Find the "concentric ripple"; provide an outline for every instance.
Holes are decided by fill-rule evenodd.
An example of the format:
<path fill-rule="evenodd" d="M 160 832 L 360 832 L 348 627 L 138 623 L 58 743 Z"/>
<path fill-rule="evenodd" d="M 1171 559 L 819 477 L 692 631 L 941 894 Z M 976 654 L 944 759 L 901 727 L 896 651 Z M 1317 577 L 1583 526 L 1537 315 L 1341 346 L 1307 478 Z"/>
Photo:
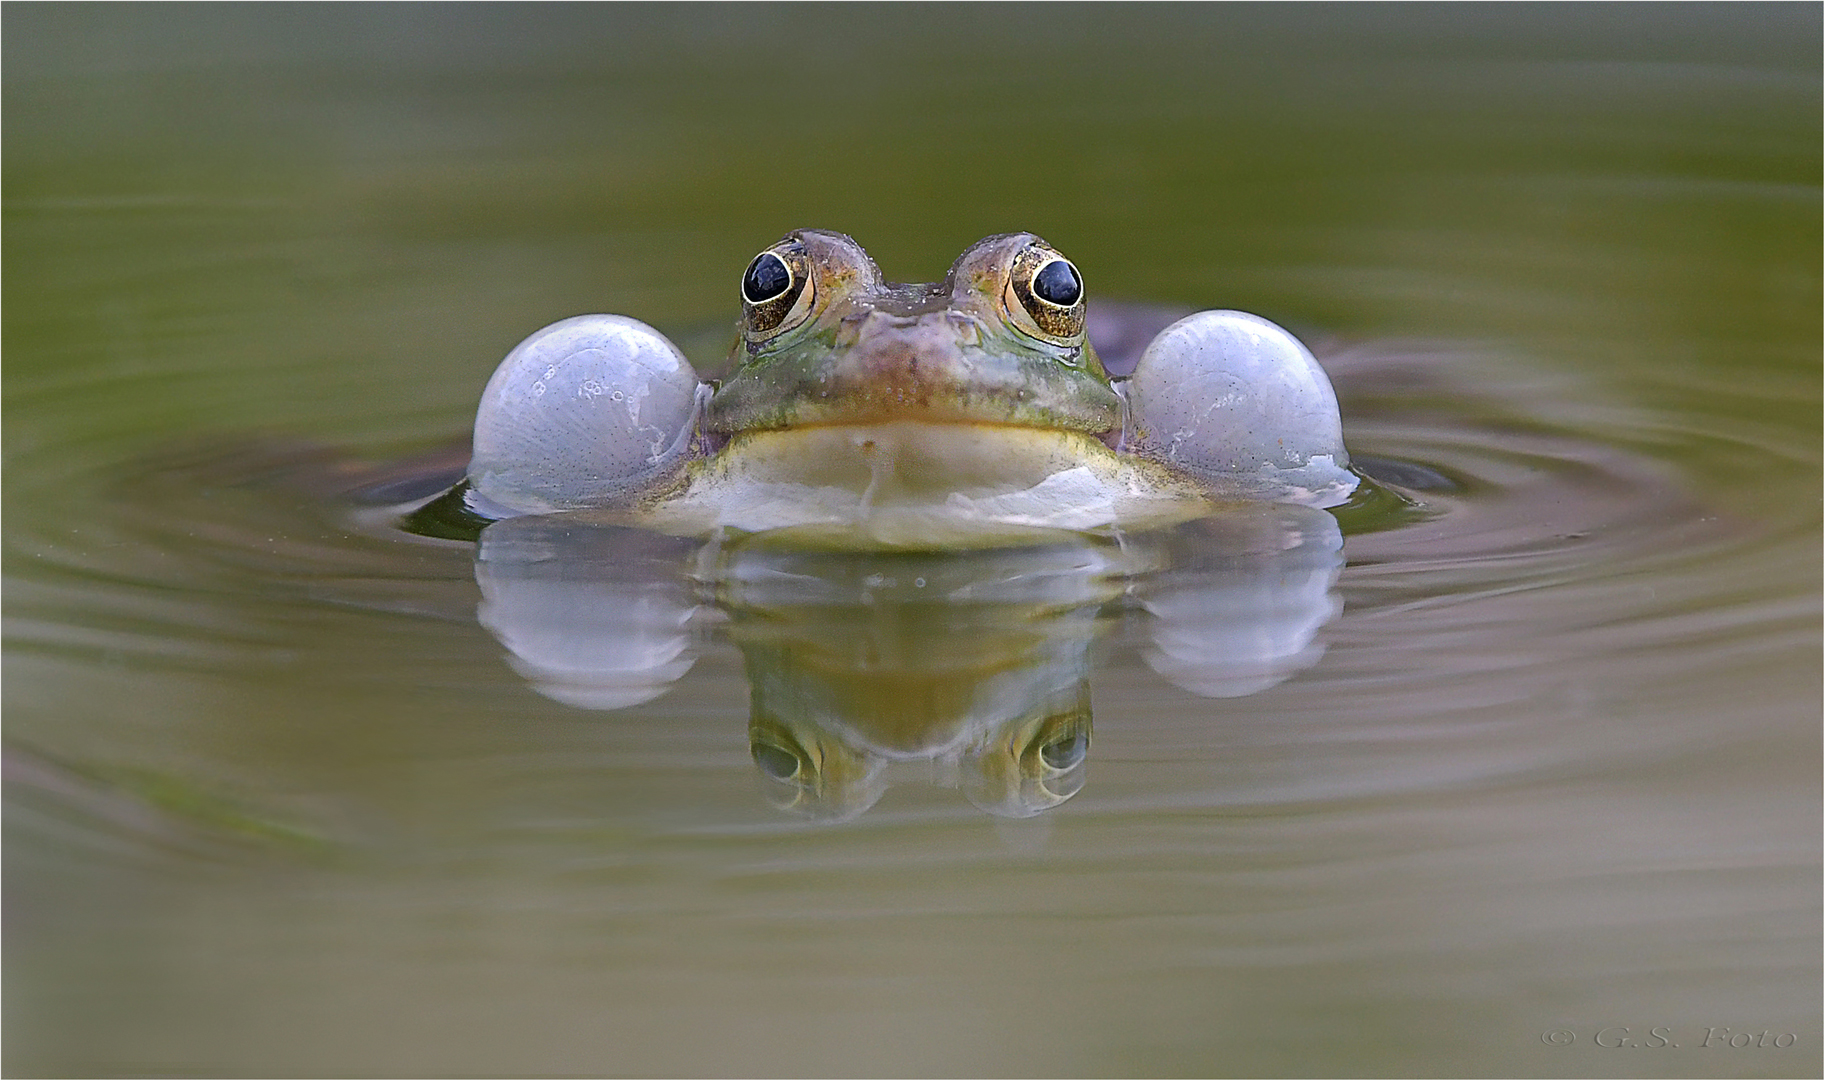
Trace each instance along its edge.
<path fill-rule="evenodd" d="M 1175 782 L 1092 782 L 1080 803 L 1109 810 L 1141 804 L 1294 803 L 1587 765 L 1613 733 L 1580 711 L 1582 688 L 1623 676 L 1648 688 L 1662 674 L 1804 640 L 1806 608 L 1766 576 L 1804 535 L 1729 521 L 1682 485 L 1676 469 L 1553 416 L 1596 416 L 1623 429 L 1648 422 L 1617 408 L 1597 409 L 1578 386 L 1487 351 L 1379 344 L 1323 352 L 1345 403 L 1346 439 L 1373 483 L 1335 512 L 1344 529 L 1347 566 L 1335 587 L 1343 610 L 1314 644 L 1324 659 L 1256 704 L 1188 699 L 1163 681 L 1138 678 L 1152 639 L 1130 618 L 1101 654 L 1098 739 L 1166 764 Z M 303 678 L 315 696 L 430 689 L 442 710 L 461 714 L 506 696 L 516 711 L 530 707 L 511 667 L 477 623 L 473 545 L 407 536 L 382 504 L 425 497 L 461 471 L 460 446 L 397 462 L 359 463 L 318 446 L 213 443 L 109 465 L 82 479 L 99 495 L 65 538 L 18 530 L 8 534 L 8 654 L 19 671 L 86 670 L 196 683 L 201 693 Z M 682 695 L 710 706 L 727 736 L 737 740 L 746 692 L 712 605 L 697 613 L 680 673 L 699 652 L 714 658 L 680 681 Z M 137 726 L 110 716 L 91 716 L 92 730 L 53 722 L 24 679 L 8 737 L 64 760 L 89 745 L 133 758 Z M 1254 752 L 1300 746 L 1296 775 L 1222 780 L 1238 741 Z M 165 734 L 181 768 L 216 769 L 212 741 L 180 724 Z M 1660 750 L 1714 735 L 1704 719 L 1686 712 L 1658 734 Z M 1563 731 L 1542 729 L 1535 713 L 1512 708 L 1542 695 L 1564 697 Z M 232 781 L 256 789 L 281 762 L 269 761 Z M 563 573 L 614 575 L 613 558 Z M 644 752 L 675 757 L 656 736 Z"/>

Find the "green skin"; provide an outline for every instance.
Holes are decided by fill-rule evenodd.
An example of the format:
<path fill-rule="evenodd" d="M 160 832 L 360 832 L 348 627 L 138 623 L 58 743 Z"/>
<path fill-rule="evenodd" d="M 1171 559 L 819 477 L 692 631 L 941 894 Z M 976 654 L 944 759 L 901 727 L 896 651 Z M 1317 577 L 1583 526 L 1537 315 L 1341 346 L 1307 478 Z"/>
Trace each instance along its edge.
<path fill-rule="evenodd" d="M 699 456 L 635 512 L 640 524 L 673 534 L 708 536 L 721 529 L 789 536 L 795 541 L 932 550 L 1026 541 L 1038 530 L 1092 531 L 1114 525 L 1157 527 L 1199 515 L 1208 507 L 1196 486 L 1160 464 L 1118 450 L 1127 410 L 1087 338 L 1081 280 L 1061 255 L 1030 233 L 989 237 L 964 252 L 941 283 L 889 285 L 860 246 L 842 234 L 801 229 L 761 254 L 743 277 L 743 320 L 730 374 L 705 405 Z"/>
<path fill-rule="evenodd" d="M 1066 310 L 1029 295 L 1020 273 L 1057 255 L 1030 233 L 991 237 L 973 246 L 958 259 L 943 282 L 929 285 L 885 284 L 873 262 L 853 240 L 839 234 L 803 229 L 788 236 L 774 251 L 789 247 L 804 283 L 778 327 L 767 329 L 767 312 L 744 299 L 743 335 L 735 349 L 736 369 L 709 401 L 706 428 L 719 436 L 820 425 L 866 425 L 894 421 L 1011 426 L 1080 432 L 1106 438 L 1121 430 L 1122 404 L 1082 329 L 1082 300 Z"/>

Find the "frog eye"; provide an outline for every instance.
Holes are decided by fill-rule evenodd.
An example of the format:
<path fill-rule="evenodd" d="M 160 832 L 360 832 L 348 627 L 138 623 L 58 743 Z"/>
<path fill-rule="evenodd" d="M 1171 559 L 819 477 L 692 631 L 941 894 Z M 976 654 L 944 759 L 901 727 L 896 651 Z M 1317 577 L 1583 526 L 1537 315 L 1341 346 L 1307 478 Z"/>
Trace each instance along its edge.
<path fill-rule="evenodd" d="M 758 305 L 783 296 L 792 285 L 792 276 L 784 261 L 775 253 L 768 251 L 760 254 L 752 261 L 742 279 L 742 297 L 749 305 Z"/>
<path fill-rule="evenodd" d="M 1080 731 L 1074 731 L 1041 746 L 1038 754 L 1047 767 L 1060 771 L 1067 771 L 1073 768 L 1083 760 L 1087 753 L 1088 741 L 1086 734 Z"/>
<path fill-rule="evenodd" d="M 1016 256 L 1010 269 L 1009 288 L 1018 310 L 1009 305 L 1009 313 L 1036 337 L 1059 344 L 1070 344 L 1082 338 L 1085 316 L 1084 291 L 1081 275 L 1070 261 L 1044 243 L 1032 243 Z"/>
<path fill-rule="evenodd" d="M 1075 770 L 1082 764 L 1087 756 L 1090 739 L 1088 727 L 1067 716 L 1050 718 L 1034 735 L 1033 739 L 1019 754 L 1022 770 L 1030 779 L 1041 781 Z"/>
<path fill-rule="evenodd" d="M 1060 257 L 1045 264 L 1032 279 L 1031 290 L 1034 297 L 1054 306 L 1065 308 L 1073 307 L 1082 296 L 1081 280 L 1074 266 L 1067 260 Z"/>
<path fill-rule="evenodd" d="M 1000 816 L 1030 817 L 1070 799 L 1083 787 L 1087 774 L 1086 763 L 1091 741 L 1087 686 L 1078 689 L 1076 703 L 1057 713 L 1026 724 L 1005 735 L 1006 742 L 969 757 L 973 768 L 961 778 L 965 796 L 979 808 Z"/>
<path fill-rule="evenodd" d="M 806 293 L 808 263 L 803 245 L 795 240 L 787 240 L 760 253 L 750 263 L 742 277 L 741 284 L 745 331 L 750 338 L 767 337 L 797 323 L 790 317 L 801 307 L 808 313 L 808 304 L 802 305 L 798 302 Z"/>
<path fill-rule="evenodd" d="M 787 782 L 797 779 L 801 773 L 809 774 L 811 770 L 807 761 L 798 754 L 789 749 L 770 742 L 753 740 L 750 747 L 753 759 L 762 772 L 773 780 Z"/>

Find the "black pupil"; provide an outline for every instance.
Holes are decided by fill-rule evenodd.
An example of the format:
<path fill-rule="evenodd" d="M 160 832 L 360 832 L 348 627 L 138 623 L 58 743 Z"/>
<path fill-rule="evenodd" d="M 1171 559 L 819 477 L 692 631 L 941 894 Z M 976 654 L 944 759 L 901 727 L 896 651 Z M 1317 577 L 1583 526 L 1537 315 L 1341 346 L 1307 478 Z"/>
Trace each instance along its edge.
<path fill-rule="evenodd" d="M 1080 732 L 1074 736 L 1049 743 L 1042 747 L 1040 753 L 1046 764 L 1055 769 L 1063 770 L 1071 768 L 1083 759 L 1087 746 L 1087 740 Z"/>
<path fill-rule="evenodd" d="M 1045 265 L 1033 279 L 1031 291 L 1045 301 L 1063 307 L 1070 307 L 1077 303 L 1082 294 L 1082 286 L 1076 271 L 1070 263 L 1062 259 L 1057 259 Z"/>
<path fill-rule="evenodd" d="M 755 258 L 744 275 L 742 285 L 744 297 L 750 303 L 758 304 L 776 298 L 784 293 L 790 285 L 790 272 L 782 259 L 770 252 L 765 252 Z"/>

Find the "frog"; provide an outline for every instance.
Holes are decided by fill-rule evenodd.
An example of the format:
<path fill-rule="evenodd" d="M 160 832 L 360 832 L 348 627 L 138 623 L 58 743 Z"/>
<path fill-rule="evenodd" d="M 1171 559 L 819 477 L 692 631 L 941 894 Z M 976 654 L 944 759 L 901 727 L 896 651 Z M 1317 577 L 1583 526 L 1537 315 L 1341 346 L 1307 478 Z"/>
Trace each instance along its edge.
<path fill-rule="evenodd" d="M 740 319 L 723 378 L 703 378 L 668 337 L 629 315 L 583 315 L 553 323 L 525 339 L 501 362 L 481 396 L 465 480 L 450 497 L 483 522 L 527 514 L 580 514 L 688 537 L 767 534 L 794 542 L 927 550 L 1005 543 L 1023 536 L 1162 527 L 1199 517 L 1232 502 L 1264 500 L 1336 506 L 1355 488 L 1334 391 L 1316 358 L 1290 332 L 1259 316 L 1225 309 L 1193 313 L 1156 332 L 1129 371 L 1114 376 L 1094 347 L 1085 278 L 1075 263 L 1039 236 L 1024 231 L 990 236 L 966 248 L 939 282 L 890 283 L 859 243 L 841 232 L 797 228 L 753 256 L 738 279 Z"/>

